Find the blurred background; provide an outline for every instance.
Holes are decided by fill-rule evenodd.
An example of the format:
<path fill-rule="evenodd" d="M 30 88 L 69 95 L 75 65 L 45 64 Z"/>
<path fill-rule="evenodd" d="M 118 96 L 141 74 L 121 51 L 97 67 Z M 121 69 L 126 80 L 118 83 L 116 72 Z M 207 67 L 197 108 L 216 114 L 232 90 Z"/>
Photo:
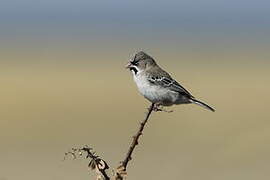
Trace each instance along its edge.
<path fill-rule="evenodd" d="M 149 103 L 139 95 L 130 73 L 124 67 L 129 58 L 138 50 L 144 50 L 155 58 L 162 67 L 166 70 L 196 97 L 214 107 L 217 111 L 213 113 L 194 105 L 181 105 L 172 107 L 173 113 L 153 113 L 129 165 L 128 177 L 133 180 L 142 179 L 229 180 L 243 180 L 268 179 L 270 175 L 269 169 L 270 163 L 270 114 L 269 110 L 270 72 L 270 19 L 269 2 L 265 0 L 186 0 L 178 1 L 143 0 L 131 1 L 117 0 L 113 1 L 97 0 L 2 0 L 0 4 L 0 83 L 0 180 L 55 180 L 92 179 L 94 172 L 88 171 L 86 160 L 67 160 L 63 162 L 64 153 L 73 147 L 79 147 L 88 144 L 114 168 L 123 159 L 131 141 L 131 137 L 136 131 Z"/>

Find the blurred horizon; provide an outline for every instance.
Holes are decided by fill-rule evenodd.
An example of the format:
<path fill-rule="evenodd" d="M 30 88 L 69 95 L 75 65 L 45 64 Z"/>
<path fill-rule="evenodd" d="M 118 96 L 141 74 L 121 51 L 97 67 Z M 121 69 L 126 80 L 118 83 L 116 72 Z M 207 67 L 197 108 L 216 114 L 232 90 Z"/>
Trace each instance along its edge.
<path fill-rule="evenodd" d="M 194 105 L 182 105 L 170 107 L 174 113 L 154 113 L 151 117 L 138 146 L 129 165 L 128 179 L 164 179 L 209 180 L 213 179 L 226 180 L 242 180 L 267 179 L 270 175 L 268 168 L 270 164 L 270 144 L 269 120 L 270 62 L 270 19 L 269 2 L 264 0 L 253 1 L 235 0 L 210 0 L 156 1 L 152 0 L 131 2 L 120 0 L 113 1 L 81 0 L 76 1 L 50 0 L 3 0 L 0 7 L 0 35 L 1 81 L 0 96 L 0 139 L 1 143 L 0 158 L 0 180 L 32 180 L 87 179 L 95 177 L 93 172 L 89 172 L 86 160 L 71 160 L 62 161 L 65 152 L 74 147 L 89 145 L 103 158 L 109 163 L 111 169 L 115 168 L 124 156 L 135 132 L 149 104 L 138 92 L 130 74 L 124 67 L 130 57 L 138 50 L 142 50 L 154 57 L 159 65 L 168 72 L 197 98 L 214 107 L 217 111 L 212 113 Z"/>

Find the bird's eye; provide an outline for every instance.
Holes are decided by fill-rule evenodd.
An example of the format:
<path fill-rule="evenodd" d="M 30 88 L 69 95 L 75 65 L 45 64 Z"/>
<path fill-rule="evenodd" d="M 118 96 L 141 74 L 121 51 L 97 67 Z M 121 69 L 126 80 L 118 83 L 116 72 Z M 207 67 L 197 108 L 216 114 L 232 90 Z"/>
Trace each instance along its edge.
<path fill-rule="evenodd" d="M 138 61 L 132 61 L 131 64 L 135 66 L 139 65 L 138 64 Z"/>

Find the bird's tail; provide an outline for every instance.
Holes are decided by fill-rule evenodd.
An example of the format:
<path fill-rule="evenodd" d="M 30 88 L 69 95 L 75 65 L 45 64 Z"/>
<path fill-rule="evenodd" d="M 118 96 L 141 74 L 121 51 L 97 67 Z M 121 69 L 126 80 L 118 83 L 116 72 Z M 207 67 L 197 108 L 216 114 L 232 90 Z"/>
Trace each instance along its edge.
<path fill-rule="evenodd" d="M 215 112 L 215 110 L 213 108 L 206 104 L 200 101 L 193 98 L 189 100 L 192 102 L 190 103 L 196 104 L 200 106 L 213 112 Z"/>

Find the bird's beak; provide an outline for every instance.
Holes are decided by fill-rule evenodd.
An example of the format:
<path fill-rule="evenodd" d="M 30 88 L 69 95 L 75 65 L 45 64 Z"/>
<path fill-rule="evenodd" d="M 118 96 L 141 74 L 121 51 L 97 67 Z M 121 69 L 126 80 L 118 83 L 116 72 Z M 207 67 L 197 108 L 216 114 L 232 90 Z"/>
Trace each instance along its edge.
<path fill-rule="evenodd" d="M 131 62 L 128 62 L 125 67 L 126 69 L 127 67 L 127 69 L 132 67 L 133 66 Z"/>

